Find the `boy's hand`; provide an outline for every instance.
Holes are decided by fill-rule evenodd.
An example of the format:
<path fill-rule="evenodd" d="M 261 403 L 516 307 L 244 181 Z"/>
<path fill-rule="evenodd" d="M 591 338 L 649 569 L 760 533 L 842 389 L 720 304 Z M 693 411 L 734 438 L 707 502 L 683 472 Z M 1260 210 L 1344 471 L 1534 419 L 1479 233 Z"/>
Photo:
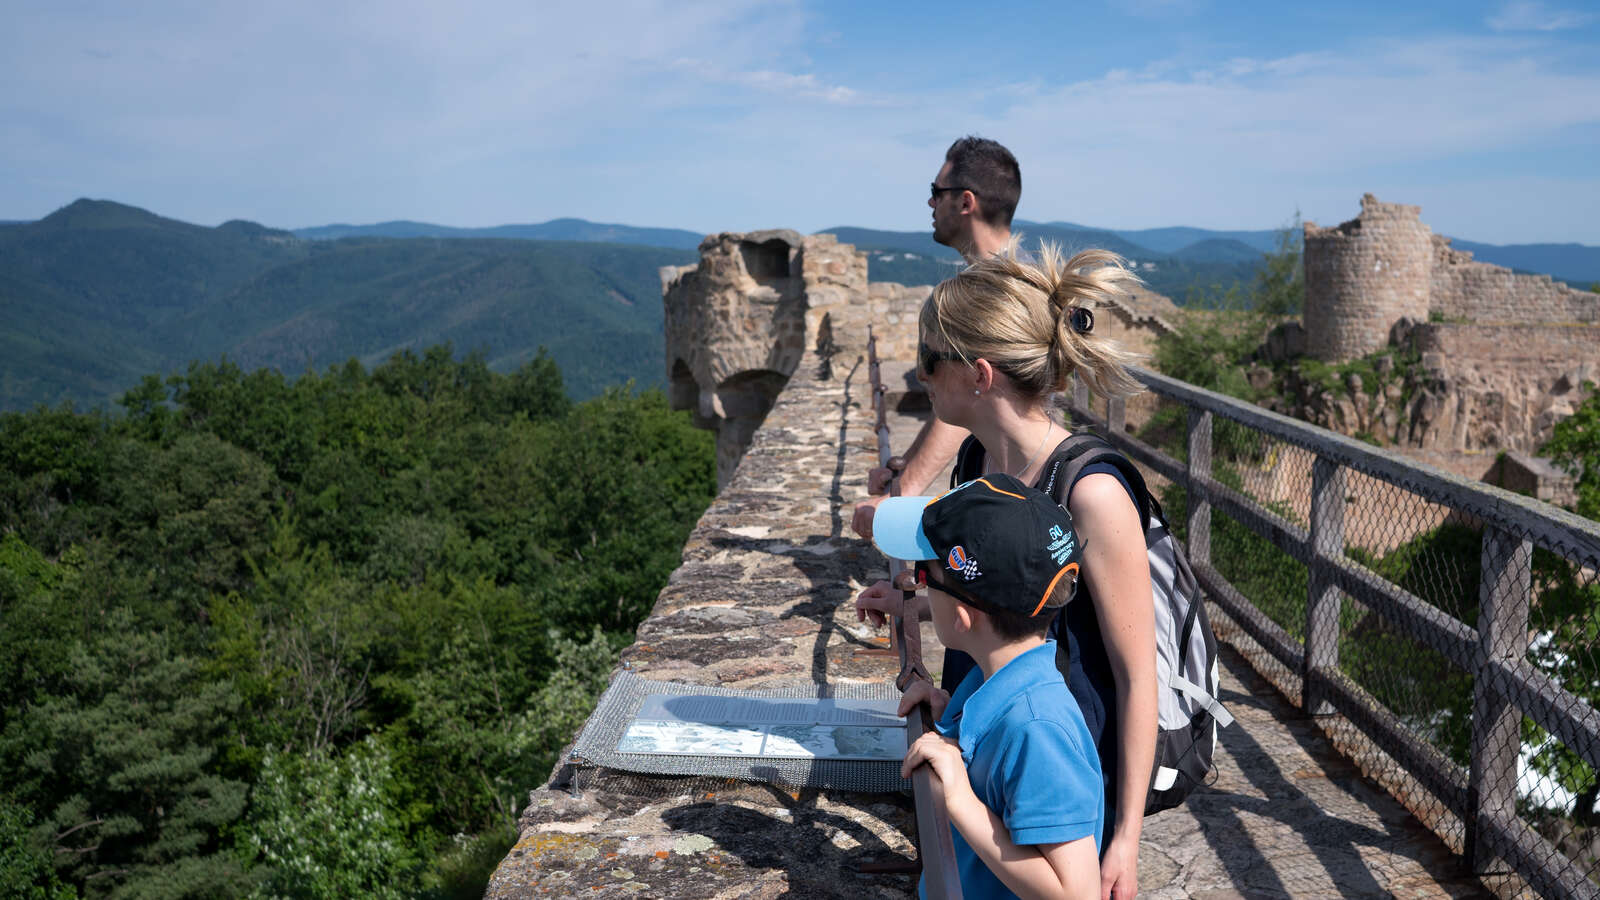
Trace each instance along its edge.
<path fill-rule="evenodd" d="M 936 687 L 927 679 L 917 678 L 902 695 L 897 712 L 902 717 L 909 716 L 919 703 L 928 702 L 934 721 L 939 721 L 951 695 Z"/>
<path fill-rule="evenodd" d="M 916 768 L 924 763 L 929 764 L 946 789 L 946 805 L 954 797 L 964 793 L 971 794 L 971 788 L 959 746 L 956 742 L 934 732 L 927 732 L 917 739 L 908 750 L 902 766 L 902 777 L 909 779 Z"/>

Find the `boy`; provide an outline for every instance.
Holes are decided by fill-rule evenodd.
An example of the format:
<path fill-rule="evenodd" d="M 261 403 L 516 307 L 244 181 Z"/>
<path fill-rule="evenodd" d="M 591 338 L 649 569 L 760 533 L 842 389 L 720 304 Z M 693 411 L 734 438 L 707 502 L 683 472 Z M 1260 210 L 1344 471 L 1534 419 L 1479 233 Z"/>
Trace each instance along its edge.
<path fill-rule="evenodd" d="M 946 646 L 968 652 L 978 664 L 950 696 L 920 680 L 901 699 L 902 716 L 927 699 L 939 724 L 911 746 L 902 765 L 906 776 L 926 761 L 943 783 L 963 892 L 970 897 L 1099 897 L 1098 845 L 1103 819 L 1103 787 L 1097 754 L 1080 712 L 1055 664 L 1056 644 L 1043 636 L 1052 617 L 1072 597 L 1081 551 L 1069 515 L 1049 497 L 1004 474 L 990 474 L 938 496 L 884 499 L 876 512 L 873 540 L 886 555 L 916 562 L 918 581 L 926 583 L 937 635 Z"/>

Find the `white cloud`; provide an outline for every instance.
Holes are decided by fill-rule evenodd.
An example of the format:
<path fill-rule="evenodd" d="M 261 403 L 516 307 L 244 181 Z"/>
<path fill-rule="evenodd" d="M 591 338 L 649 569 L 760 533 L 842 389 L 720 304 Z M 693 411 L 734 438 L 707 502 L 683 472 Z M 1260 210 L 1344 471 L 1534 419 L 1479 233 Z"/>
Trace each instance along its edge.
<path fill-rule="evenodd" d="M 872 102 L 860 92 L 847 86 L 826 84 L 811 73 L 799 74 L 768 70 L 731 71 L 715 63 L 702 59 L 682 59 L 674 61 L 674 68 L 692 74 L 708 83 L 748 87 L 759 91 L 802 100 L 817 100 L 839 104 L 859 104 Z"/>
<path fill-rule="evenodd" d="M 1557 31 L 1578 28 L 1596 20 L 1595 14 L 1550 8 L 1537 0 L 1517 0 L 1503 6 L 1499 12 L 1487 20 L 1487 24 L 1496 31 Z"/>
<path fill-rule="evenodd" d="M 1600 243 L 1600 228 L 1586 212 L 1600 206 L 1600 182 L 1545 166 L 1549 150 L 1591 144 L 1600 132 L 1600 78 L 1592 53 L 1541 33 L 1301 44 L 1276 57 L 1212 49 L 1204 39 L 1162 58 L 1120 53 L 1117 63 L 1066 78 L 1018 61 L 987 81 L 950 82 L 939 55 L 896 59 L 896 81 L 873 78 L 868 46 L 824 47 L 836 23 L 818 22 L 802 2 L 643 0 L 609 4 L 488 0 L 449 7 L 418 1 L 332 5 L 303 0 L 266 4 L 100 4 L 38 4 L 13 16 L 18 27 L 0 31 L 0 129 L 0 171 L 22 174 L 0 181 L 0 219 L 41 214 L 80 195 L 105 196 L 208 224 L 239 216 L 284 226 L 407 218 L 480 226 L 566 216 L 708 230 L 785 226 L 808 230 L 843 224 L 927 228 L 926 188 L 950 139 L 979 132 L 1012 146 L 1024 166 L 1023 217 L 1126 227 L 1178 224 L 1256 228 L 1283 222 L 1296 208 L 1325 224 L 1353 216 L 1362 191 L 1423 206 L 1435 230 L 1493 242 L 1556 239 Z"/>
<path fill-rule="evenodd" d="M 214 221 L 238 213 L 298 225 L 290 200 L 365 197 L 366 215 L 416 215 L 415 202 L 445 188 L 451 170 L 492 166 L 532 181 L 561 174 L 514 165 L 517 159 L 571 153 L 645 126 L 665 111 L 721 100 L 726 90 L 811 91 L 824 100 L 848 99 L 849 89 L 794 75 L 787 83 L 774 71 L 804 20 L 798 4 L 751 0 L 627 0 L 598 11 L 592 3 L 507 0 L 443 5 L 419 1 L 325 5 L 311 0 L 269 4 L 40 5 L 20 11 L 0 38 L 0 81 L 16 88 L 0 96 L 0 121 L 25 134 L 26 161 L 0 147 L 0 170 L 25 161 L 47 182 L 141 184 L 171 213 Z M 726 70 L 747 73 L 742 84 L 708 85 L 672 65 L 684 57 L 715 57 Z M 210 195 L 235 192 L 264 179 L 278 182 L 256 193 L 269 201 L 256 209 L 201 213 Z M 374 184 L 388 180 L 396 186 L 370 197 Z M 43 211 L 73 199 L 53 196 Z M 8 196 L 8 212 L 26 213 Z"/>

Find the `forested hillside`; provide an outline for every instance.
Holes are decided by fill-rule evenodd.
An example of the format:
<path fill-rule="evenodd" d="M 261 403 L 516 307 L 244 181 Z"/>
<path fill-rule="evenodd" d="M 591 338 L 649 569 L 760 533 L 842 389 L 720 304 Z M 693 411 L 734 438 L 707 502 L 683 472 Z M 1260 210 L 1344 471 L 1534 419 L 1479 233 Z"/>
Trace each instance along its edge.
<path fill-rule="evenodd" d="M 509 372 L 547 346 L 575 397 L 589 397 L 631 378 L 646 387 L 663 381 L 659 268 L 693 262 L 694 251 L 609 243 L 487 239 L 373 238 L 315 241 L 238 220 L 211 229 L 163 218 L 139 209 L 105 201 L 80 200 L 37 222 L 0 227 L 0 411 L 70 402 L 108 408 L 116 395 L 148 372 L 181 370 L 192 359 L 232 359 L 246 368 L 271 366 L 291 375 L 354 357 L 374 366 L 398 350 L 450 342 L 463 352 L 482 350 L 491 368 Z"/>
<path fill-rule="evenodd" d="M 275 371 L 199 362 L 167 380 L 150 375 L 124 397 L 125 415 L 55 410 L 0 414 L 0 831 L 0 881 L 39 897 L 480 897 L 488 873 L 506 851 L 525 791 L 547 775 L 555 753 L 584 719 L 616 655 L 676 564 L 689 528 L 715 492 L 712 437 L 669 409 L 661 392 L 613 389 L 574 405 L 551 358 L 542 353 L 505 375 L 444 345 L 400 353 L 371 371 L 354 361 L 290 379 Z"/>

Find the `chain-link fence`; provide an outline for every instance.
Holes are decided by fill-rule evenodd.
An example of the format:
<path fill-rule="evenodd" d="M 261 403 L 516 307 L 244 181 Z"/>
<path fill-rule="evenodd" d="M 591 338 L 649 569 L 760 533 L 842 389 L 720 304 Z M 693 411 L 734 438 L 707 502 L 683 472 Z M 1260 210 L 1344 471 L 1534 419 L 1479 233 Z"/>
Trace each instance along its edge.
<path fill-rule="evenodd" d="M 1077 423 L 1095 425 L 1152 474 L 1151 485 L 1186 544 L 1197 575 L 1216 609 L 1215 629 L 1306 712 L 1315 715 L 1337 747 L 1408 807 L 1499 893 L 1573 897 L 1600 896 L 1600 712 L 1600 525 L 1546 504 L 1422 466 L 1403 456 L 1143 370 L 1138 374 L 1157 399 L 1130 409 L 1113 401 L 1097 416 L 1081 387 L 1068 407 Z"/>

